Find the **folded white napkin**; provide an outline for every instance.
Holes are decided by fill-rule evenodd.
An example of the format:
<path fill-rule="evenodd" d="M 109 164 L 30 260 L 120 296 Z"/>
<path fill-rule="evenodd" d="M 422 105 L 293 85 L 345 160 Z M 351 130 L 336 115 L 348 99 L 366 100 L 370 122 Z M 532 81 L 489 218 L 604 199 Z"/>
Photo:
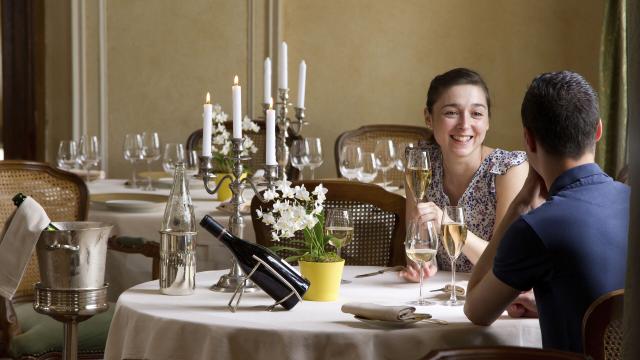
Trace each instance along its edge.
<path fill-rule="evenodd" d="M 387 306 L 370 303 L 352 302 L 343 304 L 341 311 L 369 319 L 375 320 L 396 321 L 400 321 L 412 318 L 414 317 L 415 307 L 407 306 Z"/>
<path fill-rule="evenodd" d="M 48 225 L 50 221 L 42 207 L 34 200 L 30 197 L 27 197 L 8 219 L 5 228 L 0 245 L 0 296 L 10 300 L 13 297 L 32 254 L 41 233 Z"/>

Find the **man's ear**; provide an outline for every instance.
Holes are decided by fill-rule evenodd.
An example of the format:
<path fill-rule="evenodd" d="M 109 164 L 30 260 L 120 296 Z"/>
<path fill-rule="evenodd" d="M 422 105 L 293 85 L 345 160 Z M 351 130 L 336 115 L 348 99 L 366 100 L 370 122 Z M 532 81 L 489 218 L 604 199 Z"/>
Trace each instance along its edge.
<path fill-rule="evenodd" d="M 425 123 L 427 128 L 431 129 L 433 128 L 432 124 L 432 120 L 427 108 L 425 106 L 424 111 L 424 115 Z"/>
<path fill-rule="evenodd" d="M 536 153 L 537 149 L 537 145 L 534 137 L 532 132 L 527 127 L 523 127 L 523 132 L 525 143 L 526 148 L 527 146 L 527 151 L 532 153 Z"/>
<path fill-rule="evenodd" d="M 595 141 L 597 142 L 601 139 L 603 131 L 603 127 L 601 119 L 599 119 L 598 122 L 595 135 Z"/>

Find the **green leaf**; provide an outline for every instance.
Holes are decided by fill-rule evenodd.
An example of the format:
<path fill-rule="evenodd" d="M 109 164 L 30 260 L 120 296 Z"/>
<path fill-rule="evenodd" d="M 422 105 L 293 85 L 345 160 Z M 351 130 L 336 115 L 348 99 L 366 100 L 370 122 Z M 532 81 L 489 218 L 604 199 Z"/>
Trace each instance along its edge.
<path fill-rule="evenodd" d="M 273 246 L 269 248 L 275 252 L 286 250 L 286 251 L 299 252 L 306 251 L 303 249 L 287 246 Z"/>
<path fill-rule="evenodd" d="M 286 262 L 290 263 L 298 261 L 298 260 L 304 256 L 305 255 L 293 255 L 295 256 L 290 256 L 284 259 Z"/>

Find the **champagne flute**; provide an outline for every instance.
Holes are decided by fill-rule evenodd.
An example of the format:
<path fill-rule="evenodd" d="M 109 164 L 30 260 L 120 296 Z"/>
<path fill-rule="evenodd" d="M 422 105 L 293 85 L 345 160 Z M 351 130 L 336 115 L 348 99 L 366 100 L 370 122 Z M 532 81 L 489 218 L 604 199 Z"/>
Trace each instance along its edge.
<path fill-rule="evenodd" d="M 302 175 L 304 167 L 309 164 L 309 153 L 307 143 L 304 139 L 293 140 L 290 150 L 290 157 L 292 166 L 298 169 L 300 174 L 299 179 L 300 180 L 304 179 Z"/>
<path fill-rule="evenodd" d="M 363 155 L 363 165 L 360 171 L 358 171 L 357 177 L 358 181 L 365 183 L 369 183 L 373 182 L 376 177 L 378 173 L 378 170 L 376 166 L 376 162 L 375 155 L 369 152 L 365 152 Z"/>
<path fill-rule="evenodd" d="M 132 166 L 132 182 L 131 186 L 136 189 L 137 183 L 136 170 L 135 165 L 136 161 L 142 160 L 142 138 L 140 134 L 130 133 L 125 135 L 125 138 L 123 147 L 124 159 L 129 161 Z"/>
<path fill-rule="evenodd" d="M 431 181 L 432 172 L 429 162 L 429 155 L 426 149 L 412 148 L 408 150 L 405 171 L 405 177 L 408 188 L 413 195 L 417 203 L 424 201 Z"/>
<path fill-rule="evenodd" d="M 57 163 L 59 168 L 66 170 L 72 169 L 77 162 L 77 145 L 75 141 L 71 140 L 64 140 L 59 142 L 59 147 L 57 157 Z"/>
<path fill-rule="evenodd" d="M 442 224 L 443 244 L 445 249 L 451 260 L 451 274 L 452 272 L 451 288 L 455 290 L 455 281 L 456 261 L 459 256 L 464 245 L 466 243 L 467 229 L 464 218 L 463 208 L 459 206 L 446 206 L 443 211 Z M 450 299 L 445 302 L 444 305 L 455 306 L 464 304 L 464 300 L 458 300 L 456 296 L 456 291 L 451 291 Z"/>
<path fill-rule="evenodd" d="M 166 173 L 173 174 L 176 164 L 180 162 L 183 163 L 185 162 L 185 153 L 184 149 L 183 144 L 179 143 L 166 143 L 163 155 L 162 164 L 163 169 Z"/>
<path fill-rule="evenodd" d="M 363 165 L 362 151 L 360 147 L 356 145 L 346 145 L 342 150 L 340 156 L 340 171 L 342 175 L 349 180 L 354 180 L 357 176 L 358 172 L 362 171 Z"/>
<path fill-rule="evenodd" d="M 323 164 L 323 160 L 322 147 L 320 138 L 315 137 L 311 137 L 304 140 L 307 142 L 308 157 L 309 161 L 308 162 L 311 172 L 311 179 L 314 180 L 315 178 L 315 169 L 319 167 Z"/>
<path fill-rule="evenodd" d="M 429 226 L 429 224 L 414 220 L 409 223 L 406 234 L 405 249 L 407 257 L 417 265 L 419 269 L 420 286 L 419 291 L 419 298 L 414 301 L 410 301 L 408 304 L 425 306 L 426 305 L 434 305 L 434 303 L 423 298 L 423 292 L 424 266 L 436 256 L 438 245 L 438 235 L 433 226 Z"/>
<path fill-rule="evenodd" d="M 147 171 L 148 183 L 144 190 L 148 191 L 152 191 L 156 189 L 152 186 L 151 169 L 151 163 L 156 160 L 160 159 L 160 144 L 159 137 L 157 132 L 144 132 L 142 135 L 142 157 L 146 160 L 147 164 Z"/>
<path fill-rule="evenodd" d="M 382 185 L 385 189 L 389 182 L 387 180 L 387 171 L 393 168 L 395 164 L 396 155 L 395 146 L 392 139 L 386 139 L 377 141 L 374 152 L 376 156 L 377 168 L 381 170 L 383 175 L 383 181 Z"/>
<path fill-rule="evenodd" d="M 89 182 L 90 180 L 90 168 L 95 165 L 97 165 L 100 159 L 100 151 L 99 144 L 97 136 L 91 136 L 83 135 L 79 141 L 78 152 L 78 162 L 86 171 L 86 181 Z"/>

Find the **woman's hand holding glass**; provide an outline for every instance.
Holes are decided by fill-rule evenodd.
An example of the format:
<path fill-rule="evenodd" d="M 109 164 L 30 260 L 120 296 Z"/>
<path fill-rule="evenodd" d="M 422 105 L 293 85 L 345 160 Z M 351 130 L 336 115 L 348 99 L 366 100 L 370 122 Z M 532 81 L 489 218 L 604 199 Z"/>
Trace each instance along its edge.
<path fill-rule="evenodd" d="M 410 222 L 407 228 L 405 247 L 406 255 L 411 261 L 417 265 L 419 274 L 420 287 L 418 300 L 409 302 L 414 305 L 432 305 L 433 303 L 424 299 L 422 293 L 424 274 L 423 268 L 436 257 L 438 246 L 438 234 L 436 229 L 430 224 L 415 220 Z"/>

